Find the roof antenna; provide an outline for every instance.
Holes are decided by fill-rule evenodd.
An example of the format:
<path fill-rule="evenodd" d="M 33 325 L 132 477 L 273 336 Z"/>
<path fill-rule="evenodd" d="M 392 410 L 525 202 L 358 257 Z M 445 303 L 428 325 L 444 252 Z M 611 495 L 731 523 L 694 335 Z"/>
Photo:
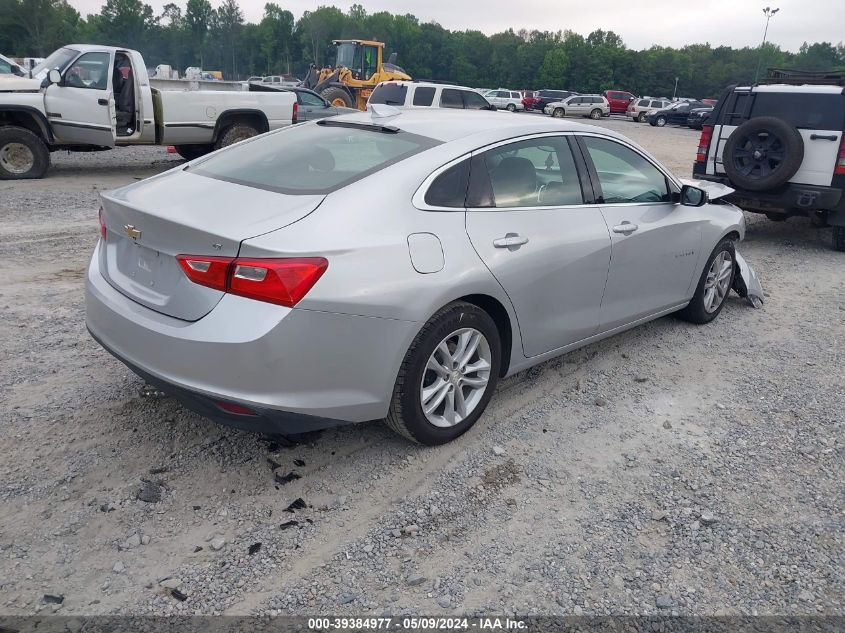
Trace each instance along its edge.
<path fill-rule="evenodd" d="M 371 113 L 371 117 L 374 119 L 379 119 L 393 117 L 401 114 L 402 110 L 392 106 L 384 104 L 368 104 L 368 109 Z"/>

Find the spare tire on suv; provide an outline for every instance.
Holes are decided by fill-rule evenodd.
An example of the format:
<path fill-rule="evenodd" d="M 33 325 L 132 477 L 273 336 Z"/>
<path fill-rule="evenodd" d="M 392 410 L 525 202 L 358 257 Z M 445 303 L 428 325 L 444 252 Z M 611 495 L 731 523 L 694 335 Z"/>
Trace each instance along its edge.
<path fill-rule="evenodd" d="M 782 185 L 795 175 L 802 163 L 804 155 L 804 142 L 797 128 L 778 118 L 769 116 L 763 116 L 748 120 L 733 131 L 726 143 L 723 156 L 724 168 L 731 182 L 740 188 L 755 191 L 768 190 Z"/>

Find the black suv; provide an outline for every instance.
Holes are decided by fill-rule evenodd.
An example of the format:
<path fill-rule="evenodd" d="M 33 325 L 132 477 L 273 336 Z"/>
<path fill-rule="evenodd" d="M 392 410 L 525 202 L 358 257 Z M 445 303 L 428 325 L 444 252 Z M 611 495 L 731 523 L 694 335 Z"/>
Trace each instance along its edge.
<path fill-rule="evenodd" d="M 772 220 L 782 220 L 794 215 L 806 215 L 819 226 L 832 225 L 834 249 L 845 252 L 845 87 L 845 75 L 783 71 L 773 71 L 767 84 L 728 87 L 704 125 L 692 174 L 698 178 L 722 183 L 736 189 L 727 199 L 743 209 L 764 214 Z"/>
<path fill-rule="evenodd" d="M 537 96 L 531 105 L 531 109 L 543 112 L 545 107 L 550 103 L 560 101 L 562 101 L 568 97 L 579 93 L 563 90 L 550 90 L 545 89 L 538 91 Z"/>

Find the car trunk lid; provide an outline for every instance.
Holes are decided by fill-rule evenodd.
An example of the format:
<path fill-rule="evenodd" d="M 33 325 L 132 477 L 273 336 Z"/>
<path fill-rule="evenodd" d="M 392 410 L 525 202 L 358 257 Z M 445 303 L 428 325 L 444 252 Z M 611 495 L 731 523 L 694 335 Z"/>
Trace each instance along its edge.
<path fill-rule="evenodd" d="M 210 312 L 223 296 L 223 292 L 193 283 L 188 279 L 176 258 L 179 254 L 236 257 L 243 240 L 282 228 L 304 217 L 317 208 L 325 197 L 321 195 L 287 195 L 222 181 L 179 170 L 124 188 L 102 194 L 103 218 L 106 235 L 100 250 L 100 268 L 105 279 L 125 296 L 147 307 L 167 315 L 190 321 L 198 320 Z"/>

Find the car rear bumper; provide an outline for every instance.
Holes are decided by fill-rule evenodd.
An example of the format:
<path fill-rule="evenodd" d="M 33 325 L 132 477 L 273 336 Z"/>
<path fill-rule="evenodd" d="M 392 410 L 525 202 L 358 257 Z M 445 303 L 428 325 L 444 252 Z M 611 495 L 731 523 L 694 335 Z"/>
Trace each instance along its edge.
<path fill-rule="evenodd" d="M 121 294 L 102 277 L 95 250 L 86 278 L 86 324 L 94 339 L 136 373 L 184 402 L 188 407 L 221 422 L 246 429 L 279 432 L 298 432 L 342 423 L 379 419 L 386 415 L 400 363 L 419 325 L 413 322 L 288 308 L 226 294 L 211 312 L 194 323 L 173 318 L 144 307 Z M 218 402 L 239 404 L 256 412 L 256 416 L 234 415 L 219 406 Z"/>
<path fill-rule="evenodd" d="M 726 176 L 697 173 L 700 163 L 695 163 L 694 168 L 694 177 L 723 184 L 734 188 L 734 192 L 724 198 L 739 207 L 750 211 L 801 214 L 812 211 L 824 210 L 831 211 L 845 211 L 845 197 L 841 188 L 788 183 L 774 190 L 757 192 L 737 189 Z"/>

